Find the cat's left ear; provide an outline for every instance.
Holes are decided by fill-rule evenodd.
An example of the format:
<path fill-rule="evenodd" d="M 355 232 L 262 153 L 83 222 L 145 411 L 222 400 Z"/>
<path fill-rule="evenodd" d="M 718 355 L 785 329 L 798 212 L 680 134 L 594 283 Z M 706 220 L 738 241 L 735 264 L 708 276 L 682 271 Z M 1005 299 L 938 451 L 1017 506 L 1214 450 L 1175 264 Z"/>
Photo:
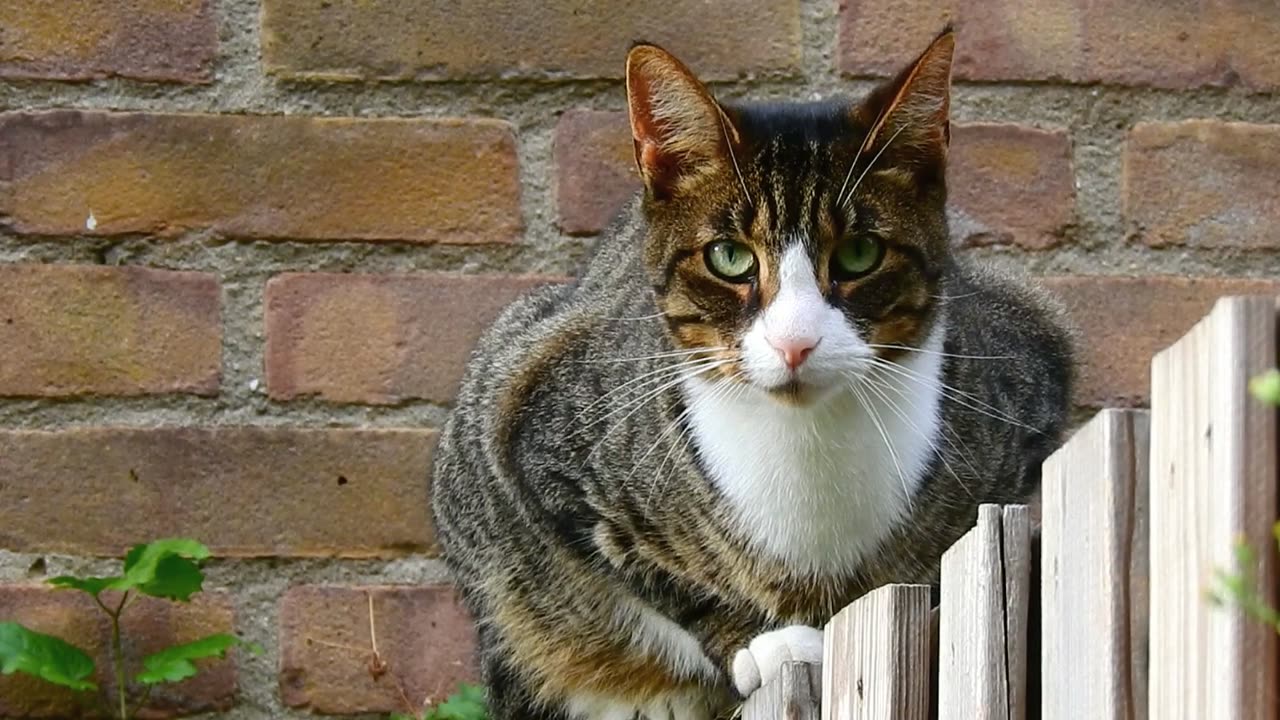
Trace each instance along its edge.
<path fill-rule="evenodd" d="M 888 153 L 900 164 L 928 165 L 940 169 L 945 163 L 950 136 L 949 117 L 951 73 L 955 42 L 953 29 L 949 26 L 939 34 L 922 54 L 893 80 L 878 88 L 857 108 L 856 115 L 872 127 L 863 145 L 868 151 L 888 145 Z"/>
<path fill-rule="evenodd" d="M 671 197 L 683 181 L 724 169 L 730 149 L 728 142 L 738 142 L 738 132 L 708 90 L 683 63 L 663 49 L 651 44 L 638 44 L 629 51 L 626 64 L 626 91 L 637 166 L 648 190 L 658 198 Z"/>

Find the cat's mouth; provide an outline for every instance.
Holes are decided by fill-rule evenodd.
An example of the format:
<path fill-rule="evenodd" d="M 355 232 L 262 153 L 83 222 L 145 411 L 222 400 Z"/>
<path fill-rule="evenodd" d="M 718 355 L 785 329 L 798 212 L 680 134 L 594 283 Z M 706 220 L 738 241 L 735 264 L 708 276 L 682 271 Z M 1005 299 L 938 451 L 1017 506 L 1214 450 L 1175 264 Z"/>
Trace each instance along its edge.
<path fill-rule="evenodd" d="M 788 405 L 801 406 L 809 405 L 816 401 L 822 394 L 819 387 L 811 383 L 805 383 L 793 378 L 781 384 L 766 388 L 766 392 L 776 400 Z"/>

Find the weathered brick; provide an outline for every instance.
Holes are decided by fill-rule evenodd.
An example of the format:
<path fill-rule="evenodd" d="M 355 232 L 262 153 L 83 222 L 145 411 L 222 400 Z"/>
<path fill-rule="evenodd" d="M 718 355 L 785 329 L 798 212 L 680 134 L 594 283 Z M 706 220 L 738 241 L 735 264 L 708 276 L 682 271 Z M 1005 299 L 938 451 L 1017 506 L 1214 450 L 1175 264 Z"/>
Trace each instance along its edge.
<path fill-rule="evenodd" d="M 1188 121 L 1176 123 L 1141 123 L 1132 129 L 1125 148 L 1123 176 L 1124 214 L 1134 236 L 1150 246 L 1229 247 L 1251 249 L 1280 249 L 1280 199 L 1276 192 L 1276 180 L 1280 175 L 1280 125 L 1256 125 L 1210 121 Z"/>
<path fill-rule="evenodd" d="M 211 395 L 218 393 L 221 364 L 220 286 L 215 275 L 191 272 L 173 272 L 134 267 L 27 265 L 0 265 L 0 396 L 134 395 L 177 392 Z"/>
<path fill-rule="evenodd" d="M 649 5 L 621 0 L 606 0 L 588 5 L 563 0 L 503 2 L 496 0 L 474 0 L 464 3 L 422 3 L 415 0 L 386 0 L 376 3 L 352 0 L 318 3 L 307 0 L 265 0 L 262 25 L 264 62 L 269 72 L 292 78 L 337 79 L 445 80 L 475 78 L 617 78 L 623 74 L 625 55 L 631 42 L 641 39 L 665 45 L 704 77 L 726 79 L 745 73 L 794 71 L 799 61 L 801 36 L 799 0 L 764 0 L 747 4 L 716 0 L 670 0 L 656 13 Z"/>
<path fill-rule="evenodd" d="M 1033 249 L 1044 249 L 1061 241 L 1074 221 L 1075 197 L 1069 137 L 1064 133 L 1010 124 L 974 124 L 954 126 L 949 173 L 950 208 L 953 236 L 964 245 L 1016 244 Z M 641 185 L 634 169 L 633 148 L 625 113 L 576 110 L 565 113 L 557 125 L 554 148 L 558 187 L 559 224 L 569 234 L 598 234 Z"/>
<path fill-rule="evenodd" d="M 1176 88 L 1238 84 L 1251 89 L 1280 88 L 1280 63 L 1268 49 L 1280 28 L 1280 5 L 1249 0 L 1127 0 L 991 2 L 973 0 L 841 0 L 838 60 L 840 69 L 849 74 L 882 76 L 894 73 L 910 61 L 948 21 L 954 21 L 958 34 L 955 75 L 958 79 L 982 81 L 1062 81 Z"/>
<path fill-rule="evenodd" d="M 1192 278 L 1173 276 L 1132 277 L 1094 277 L 1048 277 L 1044 283 L 1062 302 L 1080 331 L 1081 364 L 1076 397 L 1080 404 L 1098 407 L 1145 405 L 1149 398 L 1149 373 L 1152 356 L 1175 342 L 1209 312 L 1218 297 L 1237 295 L 1280 295 L 1280 281 L 1224 278 Z"/>
<path fill-rule="evenodd" d="M 211 0 L 0 0 L 0 78 L 23 78 L 85 80 L 112 76 L 155 81 L 205 82 L 212 80 L 212 66 L 217 50 L 217 28 Z"/>
<path fill-rule="evenodd" d="M 1042 130 L 1020 125 L 1000 124 L 955 125 L 952 139 L 948 170 L 948 205 L 952 237 L 967 245 L 1015 244 L 1031 249 L 1044 249 L 1062 242 L 1075 218 L 1075 195 L 1070 142 L 1065 132 Z"/>
<path fill-rule="evenodd" d="M 221 556 L 302 556 L 381 557 L 434 549 L 428 504 L 429 468 L 436 433 L 426 430 L 305 429 L 223 427 L 215 428 L 80 428 L 61 431 L 0 431 L 0 550 L 116 556 L 138 541 L 174 535 L 198 538 Z"/>
<path fill-rule="evenodd" d="M 234 237 L 277 239 L 382 240 L 417 242 L 498 243 L 516 240 L 521 230 L 514 136 L 508 123 L 490 120 L 374 119 L 57 111 L 0 115 L 0 215 L 19 233 L 79 234 L 151 233 L 168 236 L 203 228 Z"/>
<path fill-rule="evenodd" d="M 271 398 L 281 401 L 314 394 L 328 401 L 385 404 L 420 398 L 446 404 L 453 400 L 469 353 L 482 332 L 506 305 L 530 288 L 557 280 L 548 277 L 499 275 L 474 276 L 440 273 L 394 275 L 312 273 L 279 275 L 268 282 L 266 293 L 266 381 Z"/>
<path fill-rule="evenodd" d="M 563 231 L 572 235 L 588 235 L 598 233 L 613 217 L 627 200 L 642 187 L 635 165 L 633 144 L 626 113 L 575 109 L 563 114 L 557 123 L 553 151 L 557 177 L 559 224 Z"/>
<path fill-rule="evenodd" d="M 281 600 L 280 625 L 281 640 L 280 689 L 283 702 L 290 707 L 308 707 L 317 713 L 336 714 L 406 711 L 405 697 L 418 709 L 425 700 L 441 700 L 456 689 L 457 683 L 476 680 L 474 627 L 449 586 L 405 587 L 301 586 L 290 589 Z M 376 677 L 370 670 L 373 642 L 375 633 L 378 655 L 386 665 L 385 672 Z M 370 600 L 377 632 L 370 633 Z"/>
<path fill-rule="evenodd" d="M 86 594 L 33 585 L 0 585 L 0 619 L 17 622 L 38 632 L 54 635 L 83 649 L 96 659 L 97 699 L 108 705 L 115 702 L 116 685 L 110 662 L 110 622 Z M 232 604 L 225 592 L 207 592 L 197 595 L 190 604 L 172 603 L 142 596 L 133 601 L 122 615 L 122 635 L 127 667 L 139 668 L 141 658 L 175 644 L 190 642 L 210 634 L 235 632 Z M 141 717 L 164 718 L 230 709 L 236 700 L 237 680 L 234 649 L 226 659 L 199 661 L 200 674 L 179 683 L 156 686 Z M 82 703 L 95 697 L 84 696 L 23 675 L 0 676 L 0 718 L 47 718 L 79 716 Z M 106 593 L 104 602 L 118 602 L 114 594 Z M 140 698 L 136 693 L 130 696 L 131 704 Z"/>

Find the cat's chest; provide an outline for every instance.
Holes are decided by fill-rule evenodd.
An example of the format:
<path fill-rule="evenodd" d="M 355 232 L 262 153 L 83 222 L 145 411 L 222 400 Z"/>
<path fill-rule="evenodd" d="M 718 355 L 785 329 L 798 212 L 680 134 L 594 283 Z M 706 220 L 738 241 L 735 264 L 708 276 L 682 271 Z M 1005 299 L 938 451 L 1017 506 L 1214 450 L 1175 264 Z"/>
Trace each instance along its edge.
<path fill-rule="evenodd" d="M 704 466 L 730 506 L 737 530 L 756 548 L 778 559 L 798 573 L 837 576 L 851 572 L 912 509 L 912 503 L 931 458 L 939 425 L 937 384 L 919 384 L 902 393 L 867 392 L 834 398 L 822 407 L 809 410 L 781 405 L 767 398 L 719 400 L 695 387 L 689 390 L 691 429 Z"/>

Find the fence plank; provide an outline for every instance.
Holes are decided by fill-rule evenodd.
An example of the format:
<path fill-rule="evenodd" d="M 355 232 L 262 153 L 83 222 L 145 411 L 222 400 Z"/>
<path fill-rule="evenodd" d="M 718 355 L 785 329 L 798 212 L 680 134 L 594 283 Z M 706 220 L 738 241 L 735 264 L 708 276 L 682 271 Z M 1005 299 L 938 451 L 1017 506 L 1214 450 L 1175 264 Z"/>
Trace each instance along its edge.
<path fill-rule="evenodd" d="M 1276 559 L 1270 529 L 1277 510 L 1276 413 L 1251 400 L 1246 389 L 1249 378 L 1276 363 L 1276 301 L 1263 298 L 1220 299 L 1211 314 L 1174 345 L 1153 359 L 1150 464 L 1151 618 L 1150 715 L 1161 719 L 1270 720 L 1277 717 L 1277 635 L 1245 618 L 1239 611 L 1212 608 L 1203 598 L 1215 568 L 1234 569 L 1233 544 L 1239 536 L 1260 551 L 1256 571 L 1267 601 L 1276 602 Z"/>
<path fill-rule="evenodd" d="M 1008 715 L 1011 720 L 1024 720 L 1027 716 L 1027 638 L 1031 593 L 1030 517 L 1026 506 L 1013 505 L 1002 507 L 1002 542 L 1005 607 L 1006 668 L 1008 682 Z"/>
<path fill-rule="evenodd" d="M 817 665 L 799 662 L 789 662 L 783 664 L 776 678 L 752 694 L 744 705 L 742 715 L 743 720 L 820 720 L 819 705 L 821 694 L 821 670 Z"/>
<path fill-rule="evenodd" d="M 1041 587 L 1042 611 L 1042 720 L 1146 720 L 1146 657 L 1148 602 L 1147 541 L 1148 414 L 1144 411 L 1104 410 L 1075 434 L 1068 443 L 1046 461 L 1043 473 Z"/>
<path fill-rule="evenodd" d="M 1017 693 L 1025 691 L 1025 644 L 1026 608 L 1029 603 L 1029 519 L 1024 508 L 1010 512 L 1010 549 L 1005 549 L 1004 510 L 994 505 L 982 505 L 976 526 L 943 555 L 941 571 L 941 614 L 940 618 L 938 720 L 1011 720 L 1011 701 L 1021 702 Z M 1024 637 L 1009 641 L 1009 631 L 1018 629 Z M 1011 682 L 1011 672 L 1021 673 L 1023 680 Z M 1010 616 L 1010 598 L 1015 608 Z"/>
<path fill-rule="evenodd" d="M 929 711 L 930 666 L 930 587 L 923 585 L 889 585 L 875 590 L 838 613 L 826 626 L 824 643 L 822 720 L 927 720 Z"/>

